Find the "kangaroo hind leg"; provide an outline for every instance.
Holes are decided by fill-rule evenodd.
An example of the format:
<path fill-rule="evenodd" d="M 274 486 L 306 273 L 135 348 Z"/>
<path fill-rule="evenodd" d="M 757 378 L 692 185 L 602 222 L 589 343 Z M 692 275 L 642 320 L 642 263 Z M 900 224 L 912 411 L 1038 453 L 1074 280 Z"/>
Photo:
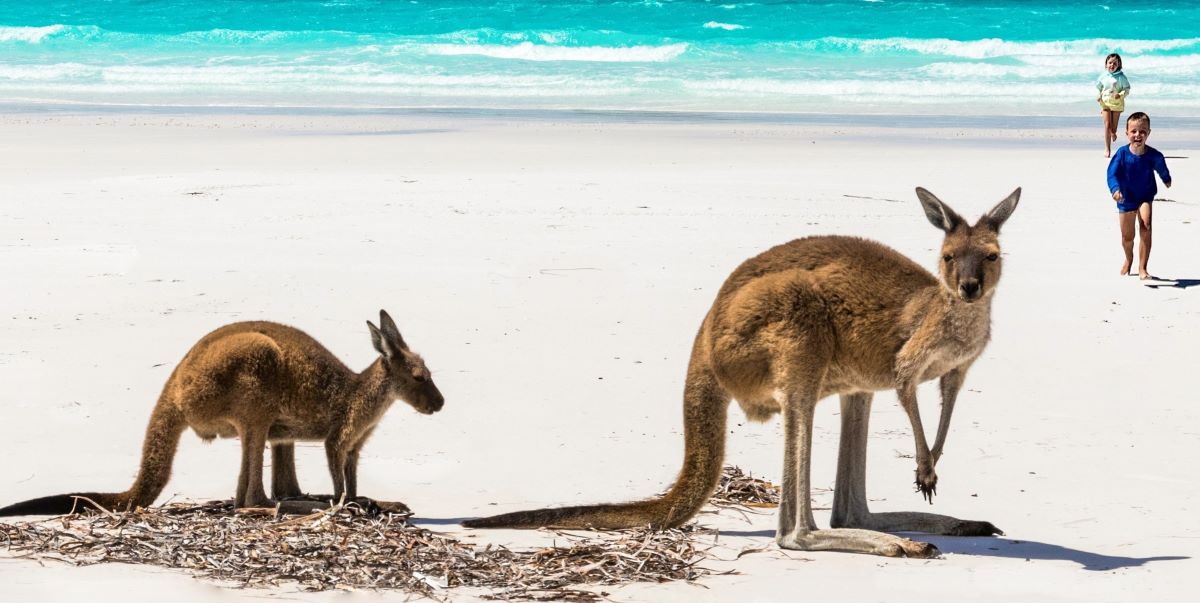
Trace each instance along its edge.
<path fill-rule="evenodd" d="M 294 442 L 280 442 L 272 445 L 272 481 L 271 494 L 274 499 L 280 499 L 301 496 L 303 493 L 298 483 L 295 465 Z"/>
<path fill-rule="evenodd" d="M 785 439 L 785 461 L 779 529 L 776 540 L 782 548 L 814 551 L 821 550 L 866 553 L 897 557 L 902 556 L 928 558 L 938 555 L 936 547 L 885 533 L 862 529 L 836 528 L 818 531 L 813 516 L 810 496 L 811 475 L 812 423 L 816 404 L 819 381 L 814 379 L 812 385 L 789 392 L 781 402 L 783 408 Z"/>
<path fill-rule="evenodd" d="M 269 507 L 275 504 L 266 496 L 263 484 L 263 458 L 267 437 L 267 427 L 253 424 L 243 424 L 238 427 L 242 450 L 241 468 L 239 473 L 238 486 L 235 498 L 235 508 L 256 507 Z"/>

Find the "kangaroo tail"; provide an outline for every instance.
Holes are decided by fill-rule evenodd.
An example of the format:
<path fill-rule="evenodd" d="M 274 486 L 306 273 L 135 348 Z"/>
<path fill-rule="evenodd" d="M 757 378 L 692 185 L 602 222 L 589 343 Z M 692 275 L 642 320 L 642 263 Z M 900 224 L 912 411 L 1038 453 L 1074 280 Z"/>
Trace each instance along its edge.
<path fill-rule="evenodd" d="M 722 469 L 727 409 L 730 398 L 720 387 L 711 373 L 693 366 L 689 370 L 684 400 L 685 453 L 683 466 L 674 484 L 667 493 L 658 498 L 628 503 L 591 505 L 521 511 L 464 521 L 462 526 L 483 528 L 532 528 L 539 527 L 615 529 L 649 526 L 658 529 L 678 527 L 690 519 L 707 501 L 718 483 Z"/>
<path fill-rule="evenodd" d="M 165 390 L 152 414 L 146 431 L 140 468 L 136 480 L 128 491 L 116 493 L 76 493 L 47 496 L 24 501 L 0 508 L 0 516 L 47 515 L 67 514 L 93 508 L 93 503 L 107 510 L 126 511 L 141 506 L 149 506 L 163 490 L 169 479 L 173 460 L 182 432 L 187 426 L 182 412 L 173 402 L 166 399 L 167 394 Z"/>

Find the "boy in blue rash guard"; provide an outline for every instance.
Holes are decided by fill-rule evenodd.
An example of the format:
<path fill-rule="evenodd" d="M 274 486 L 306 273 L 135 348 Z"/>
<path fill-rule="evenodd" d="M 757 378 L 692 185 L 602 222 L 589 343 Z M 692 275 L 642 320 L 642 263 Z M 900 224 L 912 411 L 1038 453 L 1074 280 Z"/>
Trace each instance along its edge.
<path fill-rule="evenodd" d="M 1152 202 L 1158 190 L 1153 173 L 1157 172 L 1167 188 L 1171 187 L 1172 181 L 1163 154 L 1145 143 L 1151 132 L 1149 116 L 1141 111 L 1129 115 L 1126 124 L 1126 134 L 1130 144 L 1121 147 L 1111 159 L 1107 172 L 1108 186 L 1117 205 L 1122 242 L 1125 259 L 1120 275 L 1128 275 L 1131 269 L 1133 257 L 1134 222 L 1136 216 L 1139 226 L 1139 277 L 1143 280 L 1150 278 L 1148 263 L 1151 247 Z"/>

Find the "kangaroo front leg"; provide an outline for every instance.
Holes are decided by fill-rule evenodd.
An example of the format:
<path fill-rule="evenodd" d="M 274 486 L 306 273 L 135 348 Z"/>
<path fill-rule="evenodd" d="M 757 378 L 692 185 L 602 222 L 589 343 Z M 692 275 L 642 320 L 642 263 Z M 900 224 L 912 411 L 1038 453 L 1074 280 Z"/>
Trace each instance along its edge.
<path fill-rule="evenodd" d="M 942 455 L 946 437 L 948 432 L 957 396 L 962 386 L 966 372 L 966 367 L 960 367 L 949 372 L 942 376 L 940 382 L 942 404 L 938 428 L 934 444 L 931 453 L 935 466 Z"/>
<path fill-rule="evenodd" d="M 302 492 L 297 480 L 294 456 L 294 443 L 290 442 L 272 444 L 272 497 L 278 499 L 301 496 Z"/>
<path fill-rule="evenodd" d="M 897 389 L 897 393 L 902 406 L 910 421 L 915 442 L 915 454 L 917 463 L 916 478 L 915 482 L 919 491 L 930 504 L 936 491 L 937 477 L 934 467 L 934 460 L 925 436 L 916 397 L 916 383 L 907 382 L 902 384 Z"/>
<path fill-rule="evenodd" d="M 371 428 L 364 434 L 360 438 L 353 446 L 348 454 L 345 462 L 344 471 L 346 483 L 347 500 L 353 499 L 357 497 L 357 469 L 361 450 L 375 429 Z"/>
<path fill-rule="evenodd" d="M 347 455 L 344 468 L 346 495 L 347 500 L 351 500 L 357 498 L 357 467 L 359 460 L 359 455 L 360 449 L 354 449 Z"/>
<path fill-rule="evenodd" d="M 330 471 L 334 489 L 333 496 L 335 503 L 341 500 L 346 490 L 346 474 L 345 470 L 348 453 L 347 447 L 339 433 L 326 438 L 325 445 L 328 467 Z"/>

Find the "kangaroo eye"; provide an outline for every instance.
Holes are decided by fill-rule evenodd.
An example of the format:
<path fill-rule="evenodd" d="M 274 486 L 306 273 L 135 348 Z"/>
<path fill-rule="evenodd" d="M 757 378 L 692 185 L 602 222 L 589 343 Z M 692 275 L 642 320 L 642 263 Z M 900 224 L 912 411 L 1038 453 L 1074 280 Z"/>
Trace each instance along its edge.
<path fill-rule="evenodd" d="M 954 257 L 950 254 L 944 254 L 942 258 L 944 262 L 948 263 L 952 261 Z"/>
<path fill-rule="evenodd" d="M 414 375 L 414 380 L 419 383 L 423 383 L 427 381 L 426 377 L 422 375 Z"/>
<path fill-rule="evenodd" d="M 997 253 L 991 253 L 986 256 L 987 261 L 994 261 L 998 260 L 999 256 Z"/>

